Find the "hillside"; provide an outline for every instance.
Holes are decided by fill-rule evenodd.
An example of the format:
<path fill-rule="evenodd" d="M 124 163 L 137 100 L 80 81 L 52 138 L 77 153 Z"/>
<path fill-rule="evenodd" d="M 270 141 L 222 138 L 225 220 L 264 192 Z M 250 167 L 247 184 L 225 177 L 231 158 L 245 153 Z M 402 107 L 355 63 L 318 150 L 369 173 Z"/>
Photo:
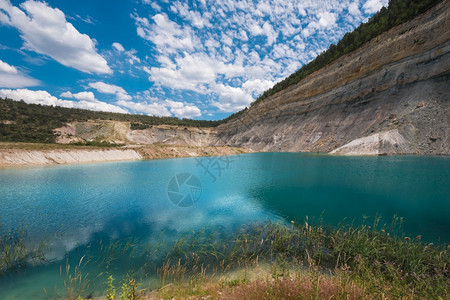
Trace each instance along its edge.
<path fill-rule="evenodd" d="M 0 98 L 0 142 L 30 142 L 53 143 L 57 142 L 59 133 L 55 129 L 66 126 L 68 124 L 79 124 L 85 122 L 92 125 L 92 120 L 100 122 L 99 124 L 111 123 L 123 124 L 131 130 L 145 130 L 154 126 L 163 125 L 175 127 L 193 127 L 197 128 L 218 126 L 219 122 L 215 121 L 180 119 L 173 117 L 160 117 L 143 115 L 114 113 L 94 111 L 79 109 L 49 106 L 45 106 L 34 104 L 28 104 L 22 101 L 14 101 L 10 99 L 4 99 Z M 86 142 L 95 140 L 89 138 L 85 140 L 81 137 L 76 141 Z M 112 137 L 105 135 L 104 140 L 109 141 Z M 102 134 L 102 131 L 97 134 L 90 134 L 96 137 Z M 100 138 L 94 141 L 100 142 L 104 139 Z M 124 143 L 128 141 L 122 140 L 118 143 Z M 84 128 L 84 133 L 88 130 Z"/>
<path fill-rule="evenodd" d="M 290 151 L 329 152 L 341 154 L 450 154 L 449 136 L 450 120 L 450 58 L 449 54 L 450 46 L 449 1 L 446 0 L 413 19 L 393 28 L 371 40 L 359 48 L 347 54 L 291 85 L 255 103 L 248 109 L 218 126 L 218 145 L 225 145 L 247 147 L 257 151 Z"/>

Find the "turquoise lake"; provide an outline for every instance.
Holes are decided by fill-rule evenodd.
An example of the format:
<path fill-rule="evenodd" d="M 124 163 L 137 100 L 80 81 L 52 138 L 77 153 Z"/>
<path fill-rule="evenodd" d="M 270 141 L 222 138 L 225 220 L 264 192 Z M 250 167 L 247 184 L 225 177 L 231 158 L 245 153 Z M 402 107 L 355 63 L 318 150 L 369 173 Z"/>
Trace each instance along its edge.
<path fill-rule="evenodd" d="M 413 237 L 420 234 L 425 241 L 445 245 L 450 243 L 450 157 L 397 156 L 393 157 L 347 157 L 293 153 L 256 153 L 223 157 L 175 159 L 8 169 L 0 169 L 0 234 L 13 230 L 20 224 L 26 224 L 31 243 L 46 239 L 49 247 L 46 252 L 48 263 L 0 277 L 0 299 L 52 299 L 62 294 L 63 277 L 60 273 L 60 266 L 65 266 L 67 262 L 76 262 L 98 241 L 123 241 L 134 237 L 139 245 L 165 240 L 170 242 L 183 234 L 206 228 L 232 231 L 247 223 L 270 220 L 289 223 L 292 219 L 301 223 L 307 216 L 311 223 L 317 223 L 322 216 L 325 225 L 335 226 L 345 219 L 347 223 L 359 224 L 366 215 L 371 223 L 374 216 L 380 215 L 383 222 L 389 223 L 395 215 L 404 218 L 404 232 Z M 138 258 L 131 263 L 116 263 L 113 269 L 105 270 L 98 266 L 88 266 L 93 291 L 104 288 L 105 276 L 95 276 L 103 272 L 122 274 L 143 262 Z"/>

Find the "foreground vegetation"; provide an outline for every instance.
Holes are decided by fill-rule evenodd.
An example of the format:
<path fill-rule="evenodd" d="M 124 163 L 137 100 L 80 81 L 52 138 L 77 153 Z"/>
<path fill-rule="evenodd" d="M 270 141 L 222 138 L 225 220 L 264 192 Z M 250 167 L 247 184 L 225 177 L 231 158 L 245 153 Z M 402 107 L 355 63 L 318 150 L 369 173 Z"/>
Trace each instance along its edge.
<path fill-rule="evenodd" d="M 341 225 L 337 228 L 328 228 L 320 224 L 313 226 L 306 222 L 289 224 L 269 222 L 247 224 L 231 234 L 224 230 L 204 230 L 179 237 L 171 246 L 163 242 L 141 246 L 134 238 L 119 242 L 101 243 L 94 248 L 92 244 L 84 250 L 78 249 L 75 254 L 80 256 L 78 263 L 71 267 L 68 258 L 65 265 L 61 267 L 61 275 L 64 280 L 64 291 L 60 297 L 71 299 L 81 299 L 93 296 L 89 275 L 86 271 L 92 264 L 104 271 L 91 278 L 99 278 L 105 282 L 103 295 L 108 299 L 174 299 L 195 298 L 216 299 L 415 299 L 448 299 L 450 278 L 448 271 L 450 261 L 449 248 L 422 241 L 421 236 L 413 237 L 396 235 L 401 227 L 401 219 L 395 218 L 391 224 L 381 225 L 378 217 L 372 223 L 359 226 Z M 22 234 L 16 239 L 2 238 L 2 272 L 25 267 L 24 258 L 30 257 L 30 251 L 18 251 L 26 254 L 11 265 L 5 257 L 5 245 L 21 245 Z M 113 271 L 123 263 L 131 268 L 122 278 Z M 133 270 L 131 260 L 138 261 L 140 266 L 138 270 Z"/>
<path fill-rule="evenodd" d="M 337 229 L 328 229 L 320 225 L 311 227 L 307 222 L 298 225 L 294 223 L 288 226 L 277 223 L 258 223 L 243 227 L 237 233 L 227 236 L 219 236 L 214 232 L 204 232 L 179 239 L 166 257 L 165 261 L 159 269 L 161 288 L 152 294 L 156 298 L 183 298 L 193 296 L 199 297 L 207 295 L 220 299 L 297 299 L 301 298 L 321 299 L 325 298 L 346 299 L 374 298 L 379 299 L 388 298 L 393 299 L 404 298 L 449 299 L 449 277 L 448 270 L 450 259 L 448 249 L 422 242 L 420 235 L 414 238 L 392 235 L 399 229 L 399 219 L 395 219 L 392 224 L 381 226 L 377 217 L 372 224 L 355 227 L 342 225 Z M 227 280 L 221 274 L 237 269 L 249 269 L 259 264 L 267 264 L 271 270 L 252 280 L 245 273 L 239 278 Z"/>
<path fill-rule="evenodd" d="M 13 231 L 9 230 L 0 235 L 0 278 L 8 272 L 17 272 L 28 266 L 43 262 L 45 261 L 44 252 L 46 248 L 46 243 L 43 241 L 35 245 L 27 245 L 28 236 L 26 226 L 20 226 Z M 2 227 L 0 222 L 0 232 L 2 232 Z"/>

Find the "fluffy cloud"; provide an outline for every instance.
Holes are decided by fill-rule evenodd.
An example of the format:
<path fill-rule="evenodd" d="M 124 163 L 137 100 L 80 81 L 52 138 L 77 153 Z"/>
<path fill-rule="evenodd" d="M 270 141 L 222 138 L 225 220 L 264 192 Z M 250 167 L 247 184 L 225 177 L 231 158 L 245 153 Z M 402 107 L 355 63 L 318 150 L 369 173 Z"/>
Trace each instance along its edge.
<path fill-rule="evenodd" d="M 266 21 L 261 27 L 257 22 L 253 22 L 248 28 L 250 34 L 254 36 L 264 35 L 267 39 L 267 44 L 270 45 L 274 44 L 278 36 L 278 34 L 274 29 L 272 25 L 269 21 Z M 246 34 L 246 32 L 245 31 L 240 34 Z"/>
<path fill-rule="evenodd" d="M 99 101 L 92 102 L 86 101 L 76 101 L 62 100 L 55 97 L 50 94 L 46 91 L 42 90 L 37 90 L 37 91 L 26 89 L 0 89 L 0 97 L 5 97 L 10 98 L 17 101 L 23 100 L 27 103 L 46 105 L 60 106 L 64 107 L 73 108 L 87 109 L 91 110 L 112 112 L 125 113 L 129 112 L 124 109 L 114 105 Z"/>
<path fill-rule="evenodd" d="M 119 43 L 115 42 L 111 45 L 118 51 L 121 52 L 125 51 L 124 47 Z"/>
<path fill-rule="evenodd" d="M 182 89 L 195 91 L 201 93 L 207 92 L 205 85 L 215 81 L 216 73 L 216 63 L 211 60 L 208 56 L 194 55 L 185 54 L 185 56 L 176 58 L 174 63 L 169 58 L 162 56 L 160 60 L 162 67 L 153 67 L 149 70 L 150 80 L 162 85 L 165 85 L 175 89 Z"/>
<path fill-rule="evenodd" d="M 131 96 L 121 87 L 117 86 L 118 85 L 107 84 L 103 82 L 95 82 L 93 83 L 89 83 L 89 87 L 96 89 L 98 92 L 108 94 L 115 94 L 118 100 L 124 100 L 126 101 L 131 100 Z"/>
<path fill-rule="evenodd" d="M 356 16 L 361 14 L 360 10 L 359 9 L 359 1 L 354 1 L 356 2 L 351 3 L 348 8 L 349 13 L 352 15 L 356 15 Z"/>
<path fill-rule="evenodd" d="M 213 84 L 212 89 L 215 93 L 219 95 L 220 102 L 213 102 L 213 105 L 225 112 L 231 112 L 242 109 L 249 105 L 253 101 L 253 97 L 248 93 L 245 92 L 242 88 L 229 86 L 222 84 Z"/>
<path fill-rule="evenodd" d="M 16 68 L 15 67 L 8 64 L 0 60 L 0 72 L 2 73 L 13 74 L 17 74 L 18 72 Z"/>
<path fill-rule="evenodd" d="M 158 103 L 138 102 L 134 102 L 122 100 L 120 100 L 116 103 L 119 105 L 130 109 L 134 112 L 137 113 L 142 113 L 155 116 L 171 116 L 171 114 L 168 109 L 164 104 Z"/>
<path fill-rule="evenodd" d="M 67 98 L 72 98 L 75 96 L 69 91 L 65 92 L 64 92 L 60 94 L 60 97 Z"/>
<path fill-rule="evenodd" d="M 363 9 L 364 9 L 366 13 L 374 13 L 380 10 L 383 6 L 387 5 L 388 0 L 367 0 L 365 4 L 363 5 Z"/>
<path fill-rule="evenodd" d="M 194 105 L 176 101 L 168 100 L 162 101 L 151 97 L 148 101 L 135 102 L 120 100 L 116 103 L 119 105 L 130 109 L 136 113 L 142 113 L 155 116 L 171 116 L 173 115 L 179 118 L 191 118 L 198 117 L 202 115 L 200 109 Z"/>
<path fill-rule="evenodd" d="M 95 95 L 91 92 L 81 92 L 74 94 L 73 94 L 69 91 L 68 91 L 61 94 L 60 97 L 67 98 L 73 98 L 84 101 L 93 102 L 99 102 L 95 97 Z"/>
<path fill-rule="evenodd" d="M 118 52 L 122 54 L 127 58 L 126 60 L 129 64 L 133 65 L 135 62 L 140 63 L 141 61 L 135 54 L 138 52 L 134 49 L 132 49 L 128 51 L 127 52 L 121 43 L 116 42 L 112 44 L 113 48 L 117 50 Z"/>
<path fill-rule="evenodd" d="M 1 73 L 0 71 L 0 87 L 9 88 L 16 88 L 29 87 L 41 85 L 39 81 L 33 78 L 31 78 L 25 75 L 19 74 L 15 74 Z"/>
<path fill-rule="evenodd" d="M 170 112 L 176 116 L 176 117 L 183 118 L 191 118 L 198 117 L 202 115 L 200 109 L 194 105 L 186 104 L 185 103 L 168 100 L 164 101 L 170 108 Z"/>
<path fill-rule="evenodd" d="M 190 51 L 195 48 L 195 43 L 190 28 L 183 29 L 176 23 L 170 20 L 166 14 L 158 14 L 152 17 L 153 24 L 150 23 L 149 19 L 139 17 L 135 15 L 132 17 L 135 19 L 137 26 L 137 34 L 141 37 L 152 42 L 160 48 L 173 53 L 177 50 L 185 50 Z"/>
<path fill-rule="evenodd" d="M 320 27 L 328 28 L 333 26 L 337 23 L 336 22 L 337 19 L 335 14 L 328 12 L 323 12 L 318 15 L 319 17 L 319 22 Z"/>
<path fill-rule="evenodd" d="M 127 114 L 130 113 L 126 110 L 115 105 L 109 104 L 105 102 L 98 101 L 96 102 L 80 101 L 78 102 L 74 102 L 74 107 L 76 108 L 92 110 L 98 111 L 102 111 L 119 113 L 123 113 Z"/>
<path fill-rule="evenodd" d="M 306 38 L 315 33 L 319 30 L 327 29 L 327 30 L 335 26 L 336 24 L 337 18 L 335 14 L 326 11 L 317 14 L 317 20 L 310 22 L 304 30 L 302 30 L 302 35 Z"/>
<path fill-rule="evenodd" d="M 65 15 L 62 11 L 57 8 L 52 8 L 44 2 L 40 2 L 29 0 L 20 4 L 20 8 L 12 5 L 8 0 L 0 0 L 0 22 L 18 29 L 24 42 L 24 47 L 29 50 L 48 56 L 65 66 L 71 67 L 86 73 L 111 74 L 112 72 L 105 59 L 97 53 L 95 43 L 88 35 L 80 33 L 71 23 L 67 22 Z"/>
<path fill-rule="evenodd" d="M 124 89 L 121 87 L 115 85 L 109 84 L 107 84 L 103 82 L 96 82 L 92 83 L 89 83 L 89 86 L 97 90 L 102 93 L 110 94 L 121 93 L 126 93 Z"/>
<path fill-rule="evenodd" d="M 199 28 L 207 27 L 211 27 L 212 25 L 209 20 L 210 15 L 209 13 L 205 13 L 201 14 L 200 12 L 196 11 L 190 9 L 187 3 L 176 2 L 171 6 L 171 10 L 184 18 L 192 24 L 192 26 Z"/>
<path fill-rule="evenodd" d="M 273 86 L 274 82 L 267 80 L 253 79 L 255 80 L 250 80 L 245 82 L 242 86 L 242 87 L 247 93 L 256 97 L 258 96 L 268 89 Z"/>
<path fill-rule="evenodd" d="M 18 88 L 36 86 L 41 83 L 37 80 L 19 72 L 16 67 L 12 66 L 7 63 L 0 60 L 0 87 L 7 88 Z"/>

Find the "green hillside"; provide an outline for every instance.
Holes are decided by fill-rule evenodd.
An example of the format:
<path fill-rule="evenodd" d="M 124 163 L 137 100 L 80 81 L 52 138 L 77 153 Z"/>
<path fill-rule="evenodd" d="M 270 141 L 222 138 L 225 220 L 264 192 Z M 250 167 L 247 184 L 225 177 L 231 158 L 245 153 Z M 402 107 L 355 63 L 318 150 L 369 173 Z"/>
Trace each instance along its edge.
<path fill-rule="evenodd" d="M 94 120 L 112 120 L 116 121 L 131 122 L 131 129 L 144 129 L 154 125 L 159 125 L 164 124 L 171 125 L 201 127 L 213 127 L 218 125 L 219 121 L 192 120 L 188 119 L 180 119 L 173 117 L 160 117 L 143 115 L 102 112 L 54 106 L 46 106 L 34 104 L 28 104 L 23 101 L 16 101 L 9 99 L 4 99 L 0 98 L 0 141 L 7 142 L 30 142 L 51 143 L 55 143 L 55 136 L 52 130 L 63 126 L 68 122 Z"/>

